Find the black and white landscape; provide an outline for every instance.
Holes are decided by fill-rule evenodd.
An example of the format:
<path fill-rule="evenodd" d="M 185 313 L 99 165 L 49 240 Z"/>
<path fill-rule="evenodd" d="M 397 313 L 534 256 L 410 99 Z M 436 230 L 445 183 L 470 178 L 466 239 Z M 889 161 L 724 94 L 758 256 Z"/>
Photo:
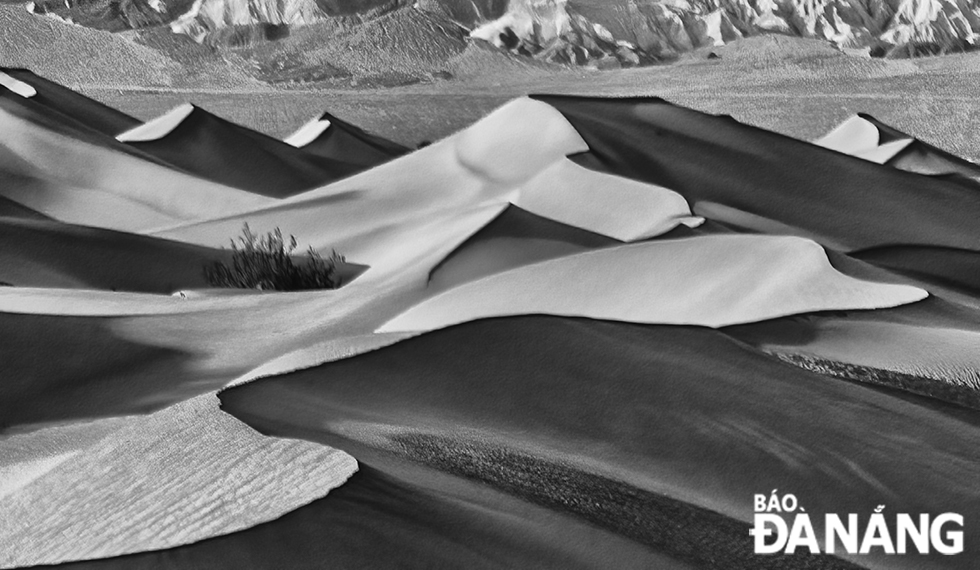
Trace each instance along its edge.
<path fill-rule="evenodd" d="M 980 4 L 967 0 L 858 1 L 454 0 L 48 0 L 0 5 L 0 568 L 339 568 L 974 569 L 980 558 L 980 164 L 980 52 Z M 774 496 L 790 529 L 805 514 L 821 551 L 759 553 L 754 531 Z M 843 538 L 827 553 L 825 514 L 858 515 L 854 548 Z M 946 513 L 961 517 L 959 525 L 907 528 L 899 515 L 934 520 Z"/>

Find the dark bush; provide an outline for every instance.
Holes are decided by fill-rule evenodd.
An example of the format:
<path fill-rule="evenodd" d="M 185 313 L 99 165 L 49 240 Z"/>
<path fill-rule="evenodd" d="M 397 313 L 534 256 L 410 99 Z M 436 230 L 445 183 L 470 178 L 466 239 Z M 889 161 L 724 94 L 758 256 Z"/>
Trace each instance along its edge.
<path fill-rule="evenodd" d="M 337 268 L 346 259 L 333 250 L 329 258 L 324 259 L 311 246 L 305 255 L 298 260 L 292 255 L 297 246 L 296 237 L 290 236 L 288 244 L 284 239 L 281 230 L 277 228 L 262 238 L 253 233 L 246 222 L 243 228 L 243 234 L 237 241 L 231 240 L 232 262 L 230 267 L 220 261 L 205 267 L 205 277 L 209 284 L 218 287 L 289 291 L 320 289 L 334 289 L 342 284 Z"/>

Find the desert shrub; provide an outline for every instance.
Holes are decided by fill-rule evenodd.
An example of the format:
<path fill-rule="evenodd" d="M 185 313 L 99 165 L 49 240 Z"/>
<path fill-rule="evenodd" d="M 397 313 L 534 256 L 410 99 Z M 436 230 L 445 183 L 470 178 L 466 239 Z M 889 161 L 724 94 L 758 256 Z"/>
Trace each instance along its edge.
<path fill-rule="evenodd" d="M 293 254 L 297 247 L 297 239 L 291 235 L 287 243 L 279 227 L 263 237 L 254 234 L 246 223 L 238 240 L 231 240 L 232 257 L 230 266 L 222 262 L 216 262 L 205 267 L 205 278 L 210 285 L 217 287 L 288 291 L 319 289 L 333 289 L 341 286 L 341 279 L 338 273 L 338 265 L 346 260 L 334 250 L 326 260 L 310 246 L 305 256 L 298 259 Z"/>

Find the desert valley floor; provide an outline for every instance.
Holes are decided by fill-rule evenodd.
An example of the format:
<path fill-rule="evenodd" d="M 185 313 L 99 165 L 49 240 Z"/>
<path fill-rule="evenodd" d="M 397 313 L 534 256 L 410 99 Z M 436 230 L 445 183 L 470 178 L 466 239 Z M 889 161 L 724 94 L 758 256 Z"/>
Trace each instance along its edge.
<path fill-rule="evenodd" d="M 0 567 L 95 568 L 790 568 L 973 569 L 980 553 L 980 174 L 979 55 L 873 61 L 779 37 L 747 40 L 667 66 L 606 72 L 477 65 L 459 79 L 383 88 L 222 89 L 51 81 L 43 64 L 0 69 L 0 466 Z M 963 553 L 753 554 L 753 495 L 793 493 L 808 513 L 960 513 L 965 520 Z M 214 288 L 204 268 L 233 258 L 228 246 L 245 225 L 259 235 L 279 229 L 321 255 L 340 252 L 338 289 L 287 291 Z"/>

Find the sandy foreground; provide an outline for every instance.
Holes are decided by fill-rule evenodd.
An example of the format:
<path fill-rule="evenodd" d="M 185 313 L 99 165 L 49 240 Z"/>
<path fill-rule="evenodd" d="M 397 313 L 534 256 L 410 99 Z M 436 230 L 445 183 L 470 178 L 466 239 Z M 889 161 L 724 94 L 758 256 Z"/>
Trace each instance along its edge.
<path fill-rule="evenodd" d="M 856 117 L 814 144 L 651 98 L 518 97 L 454 134 L 412 152 L 334 117 L 289 144 L 191 106 L 145 124 L 22 71 L 0 93 L 0 282 L 0 346 L 0 501 L 3 568 L 71 562 L 87 567 L 203 568 L 342 567 L 972 568 L 978 534 L 968 524 L 963 555 L 756 556 L 748 533 L 754 493 L 794 492 L 809 512 L 868 512 L 881 503 L 896 512 L 979 514 L 977 447 L 980 234 L 980 186 L 969 163 L 868 116 Z M 339 289 L 295 292 L 215 291 L 204 281 L 203 265 L 230 258 L 226 246 L 245 224 L 260 234 L 278 227 L 321 252 L 341 251 L 354 269 Z"/>

